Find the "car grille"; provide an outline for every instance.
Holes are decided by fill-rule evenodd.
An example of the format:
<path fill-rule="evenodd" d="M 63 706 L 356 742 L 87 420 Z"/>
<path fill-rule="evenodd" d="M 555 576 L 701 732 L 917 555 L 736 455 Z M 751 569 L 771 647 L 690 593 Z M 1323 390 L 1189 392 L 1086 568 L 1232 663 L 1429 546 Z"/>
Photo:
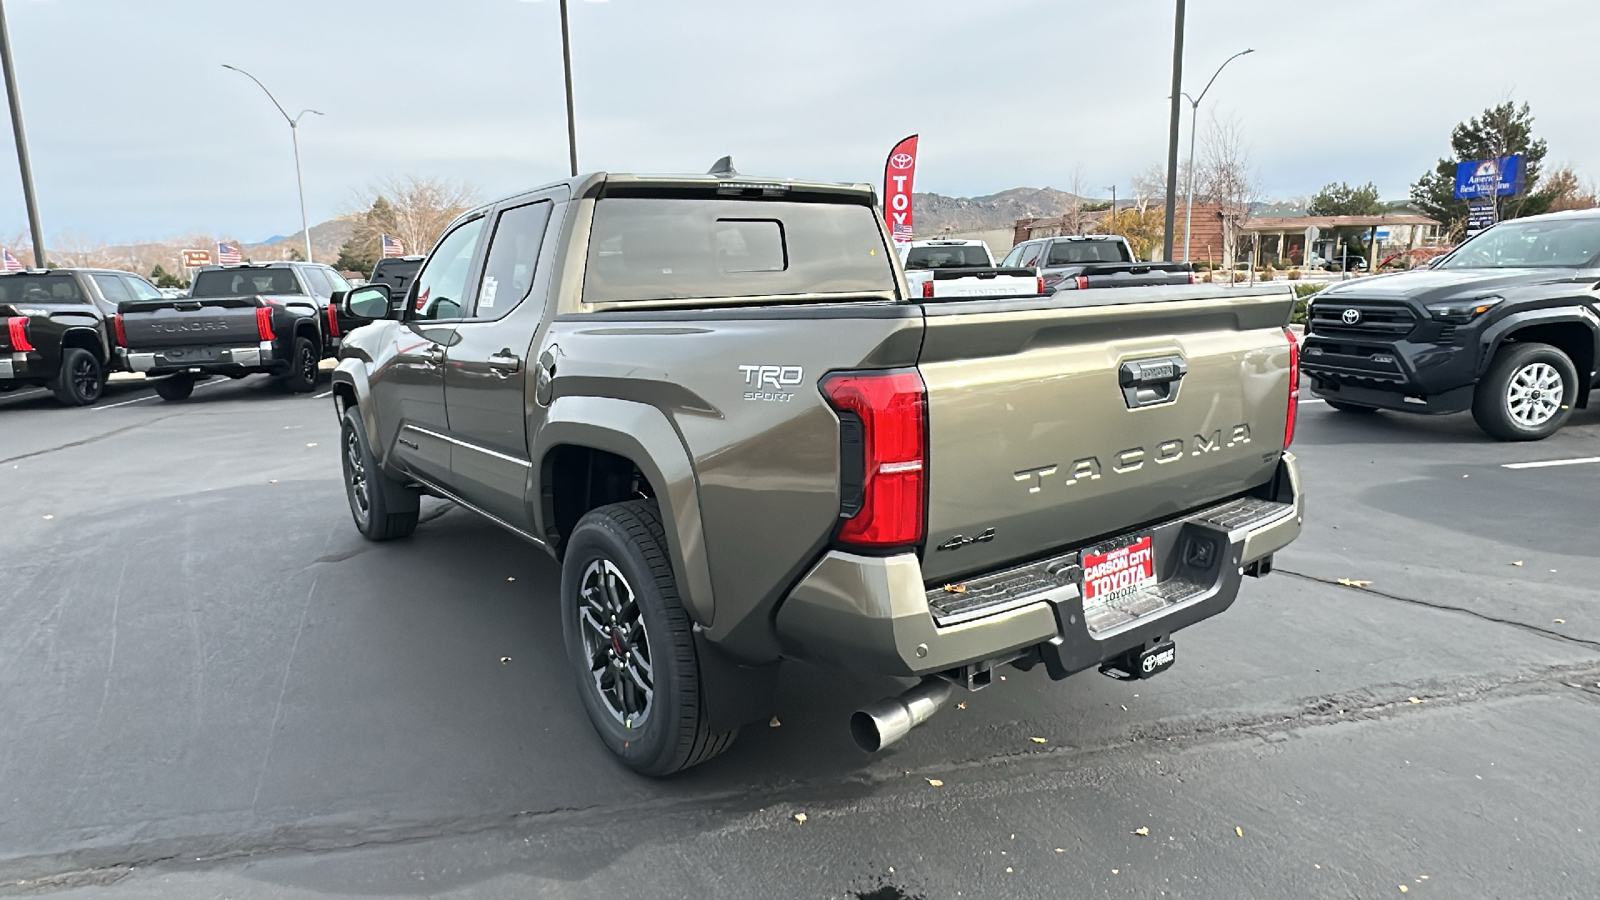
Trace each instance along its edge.
<path fill-rule="evenodd" d="M 1371 386 L 1386 384 L 1401 384 L 1407 382 L 1407 375 L 1400 365 L 1397 355 L 1391 348 L 1333 341 L 1320 336 L 1309 337 L 1301 354 L 1301 366 L 1306 373 L 1326 382 Z"/>
<path fill-rule="evenodd" d="M 1410 335 L 1418 323 L 1416 315 L 1410 308 L 1401 304 L 1367 300 L 1350 300 L 1320 299 L 1311 305 L 1308 315 L 1308 332 L 1317 335 L 1399 339 Z M 1353 310 L 1357 321 L 1348 322 L 1345 315 Z"/>

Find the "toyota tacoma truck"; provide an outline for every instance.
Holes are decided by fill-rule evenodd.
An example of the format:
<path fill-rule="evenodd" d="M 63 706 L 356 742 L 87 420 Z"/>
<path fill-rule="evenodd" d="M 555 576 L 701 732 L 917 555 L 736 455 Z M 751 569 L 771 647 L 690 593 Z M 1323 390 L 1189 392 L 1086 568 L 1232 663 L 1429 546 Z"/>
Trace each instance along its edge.
<path fill-rule="evenodd" d="M 1034 239 L 1017 244 L 1008 254 L 1002 265 L 1009 267 L 1037 268 L 1042 278 L 1041 290 L 1046 292 L 1108 288 L 1165 286 L 1191 284 L 1196 281 L 1192 265 L 1188 263 L 1137 262 L 1127 239 L 1117 235 L 1078 235 Z"/>
<path fill-rule="evenodd" d="M 124 300 L 159 298 L 159 290 L 137 275 L 122 271 L 72 268 L 27 270 L 0 275 L 0 391 L 10 391 L 25 386 L 45 386 L 66 406 L 85 406 L 101 398 L 108 374 L 126 367 L 115 342 L 114 319 L 118 304 Z"/>
<path fill-rule="evenodd" d="M 1313 394 L 1341 412 L 1369 414 L 1381 409 L 1429 414 L 1470 413 L 1485 433 L 1503 441 L 1541 440 L 1561 429 L 1576 408 L 1586 408 L 1600 377 L 1596 370 L 1600 347 L 1600 211 L 1588 210 L 1510 220 L 1489 228 L 1425 268 L 1336 284 L 1314 294 L 1308 305 L 1304 363 Z"/>
<path fill-rule="evenodd" d="M 1119 302 L 1082 305 L 1051 297 L 922 299 L 911 293 L 869 186 L 749 178 L 725 172 L 715 176 L 584 175 L 468 212 L 446 230 L 398 305 L 383 285 L 358 286 L 341 299 L 346 315 L 378 320 L 346 336 L 332 384 L 348 503 L 357 529 L 375 542 L 411 534 L 425 493 L 478 513 L 561 562 L 560 604 L 566 653 L 581 701 L 602 743 L 636 771 L 663 776 L 722 753 L 742 724 L 771 717 L 776 670 L 786 658 L 836 665 L 857 673 L 921 679 L 913 688 L 854 713 L 850 730 L 868 751 L 891 744 L 960 690 L 984 687 L 1000 667 L 1042 668 L 1056 680 L 1094 667 L 1119 678 L 1150 677 L 1175 663 L 1174 632 L 1223 611 L 1300 531 L 1304 500 L 1293 454 L 1298 362 L 1287 287 L 1234 290 L 1206 286 L 1109 292 Z"/>
<path fill-rule="evenodd" d="M 912 296 L 934 299 L 965 296 L 1018 296 L 1044 293 L 1044 282 L 1035 268 L 997 268 L 987 244 L 978 240 L 952 239 L 914 241 L 901 249 L 901 257 Z"/>
<path fill-rule="evenodd" d="M 146 373 L 163 399 L 173 401 L 189 398 L 197 381 L 216 376 L 240 378 L 255 372 L 276 376 L 285 388 L 298 394 L 314 390 L 321 360 L 336 354 L 343 328 L 366 324 L 366 319 L 341 322 L 333 296 L 349 289 L 349 284 L 335 271 L 325 266 L 296 262 L 209 266 L 197 272 L 187 297 L 140 299 L 120 304 L 116 323 L 118 340 L 132 370 Z"/>

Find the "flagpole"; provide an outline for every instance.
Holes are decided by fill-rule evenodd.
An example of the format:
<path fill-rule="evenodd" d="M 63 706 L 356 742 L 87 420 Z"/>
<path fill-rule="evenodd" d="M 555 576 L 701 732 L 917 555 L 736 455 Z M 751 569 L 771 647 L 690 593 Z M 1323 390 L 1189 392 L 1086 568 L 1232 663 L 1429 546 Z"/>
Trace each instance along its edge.
<path fill-rule="evenodd" d="M 47 268 L 46 252 L 35 192 L 22 115 L 19 92 L 12 58 L 9 34 L 2 0 L 0 0 L 0 65 L 3 69 L 26 207 L 33 244 L 34 267 Z"/>

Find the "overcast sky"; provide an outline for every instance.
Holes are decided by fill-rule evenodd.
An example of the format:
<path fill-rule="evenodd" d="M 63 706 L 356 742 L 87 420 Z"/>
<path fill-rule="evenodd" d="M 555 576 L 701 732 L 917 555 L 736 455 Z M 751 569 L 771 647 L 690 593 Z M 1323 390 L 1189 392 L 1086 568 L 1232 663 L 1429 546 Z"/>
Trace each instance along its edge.
<path fill-rule="evenodd" d="M 382 176 L 412 173 L 469 181 L 487 199 L 566 176 L 567 163 L 557 0 L 273 0 L 249 4 L 192 0 L 9 0 L 7 10 L 46 233 L 125 242 L 204 231 L 253 241 L 299 229 L 289 129 L 257 87 L 220 63 L 252 70 L 291 111 L 316 107 L 300 128 L 311 222 L 351 211 L 355 190 Z M 1080 164 L 1086 189 L 1101 196 L 1165 156 L 1173 0 L 571 0 L 580 165 L 584 170 L 699 172 L 730 152 L 742 173 L 876 182 L 888 147 L 905 134 L 922 134 L 917 189 L 969 196 L 1021 186 L 1068 188 Z M 1588 176 L 1600 175 L 1600 117 L 1579 56 L 1600 30 L 1600 5 L 1591 0 L 1348 0 L 1333 4 L 1278 0 L 1190 0 L 1185 87 L 1196 92 L 1223 58 L 1248 46 L 1258 52 L 1232 63 L 1206 99 L 1201 114 L 1238 118 L 1269 198 L 1304 196 L 1329 180 L 1375 181 L 1386 198 L 1403 198 L 1410 182 L 1447 152 L 1450 126 L 1507 96 L 1530 102 L 1553 161 L 1570 161 Z M 0 237 L 26 231 L 8 130 L 0 140 Z"/>

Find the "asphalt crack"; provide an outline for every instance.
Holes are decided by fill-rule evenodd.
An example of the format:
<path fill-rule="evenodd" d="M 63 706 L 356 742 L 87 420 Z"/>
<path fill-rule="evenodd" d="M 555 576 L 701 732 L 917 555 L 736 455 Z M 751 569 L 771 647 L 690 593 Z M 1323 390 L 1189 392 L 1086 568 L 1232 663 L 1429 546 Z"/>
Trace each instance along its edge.
<path fill-rule="evenodd" d="M 124 433 L 151 425 L 184 414 L 182 413 L 174 413 L 136 423 L 107 432 L 56 446 L 26 453 L 0 460 L 0 464 L 11 463 L 60 451 L 93 444 Z"/>
<path fill-rule="evenodd" d="M 1343 583 L 1336 579 L 1325 578 L 1277 567 L 1272 571 L 1321 584 L 1350 589 L 1396 601 L 1438 610 L 1462 613 L 1487 622 L 1509 626 L 1545 637 L 1593 649 L 1600 650 L 1600 642 L 1572 636 L 1546 628 L 1515 620 L 1494 616 L 1461 606 L 1393 594 L 1366 586 Z"/>

